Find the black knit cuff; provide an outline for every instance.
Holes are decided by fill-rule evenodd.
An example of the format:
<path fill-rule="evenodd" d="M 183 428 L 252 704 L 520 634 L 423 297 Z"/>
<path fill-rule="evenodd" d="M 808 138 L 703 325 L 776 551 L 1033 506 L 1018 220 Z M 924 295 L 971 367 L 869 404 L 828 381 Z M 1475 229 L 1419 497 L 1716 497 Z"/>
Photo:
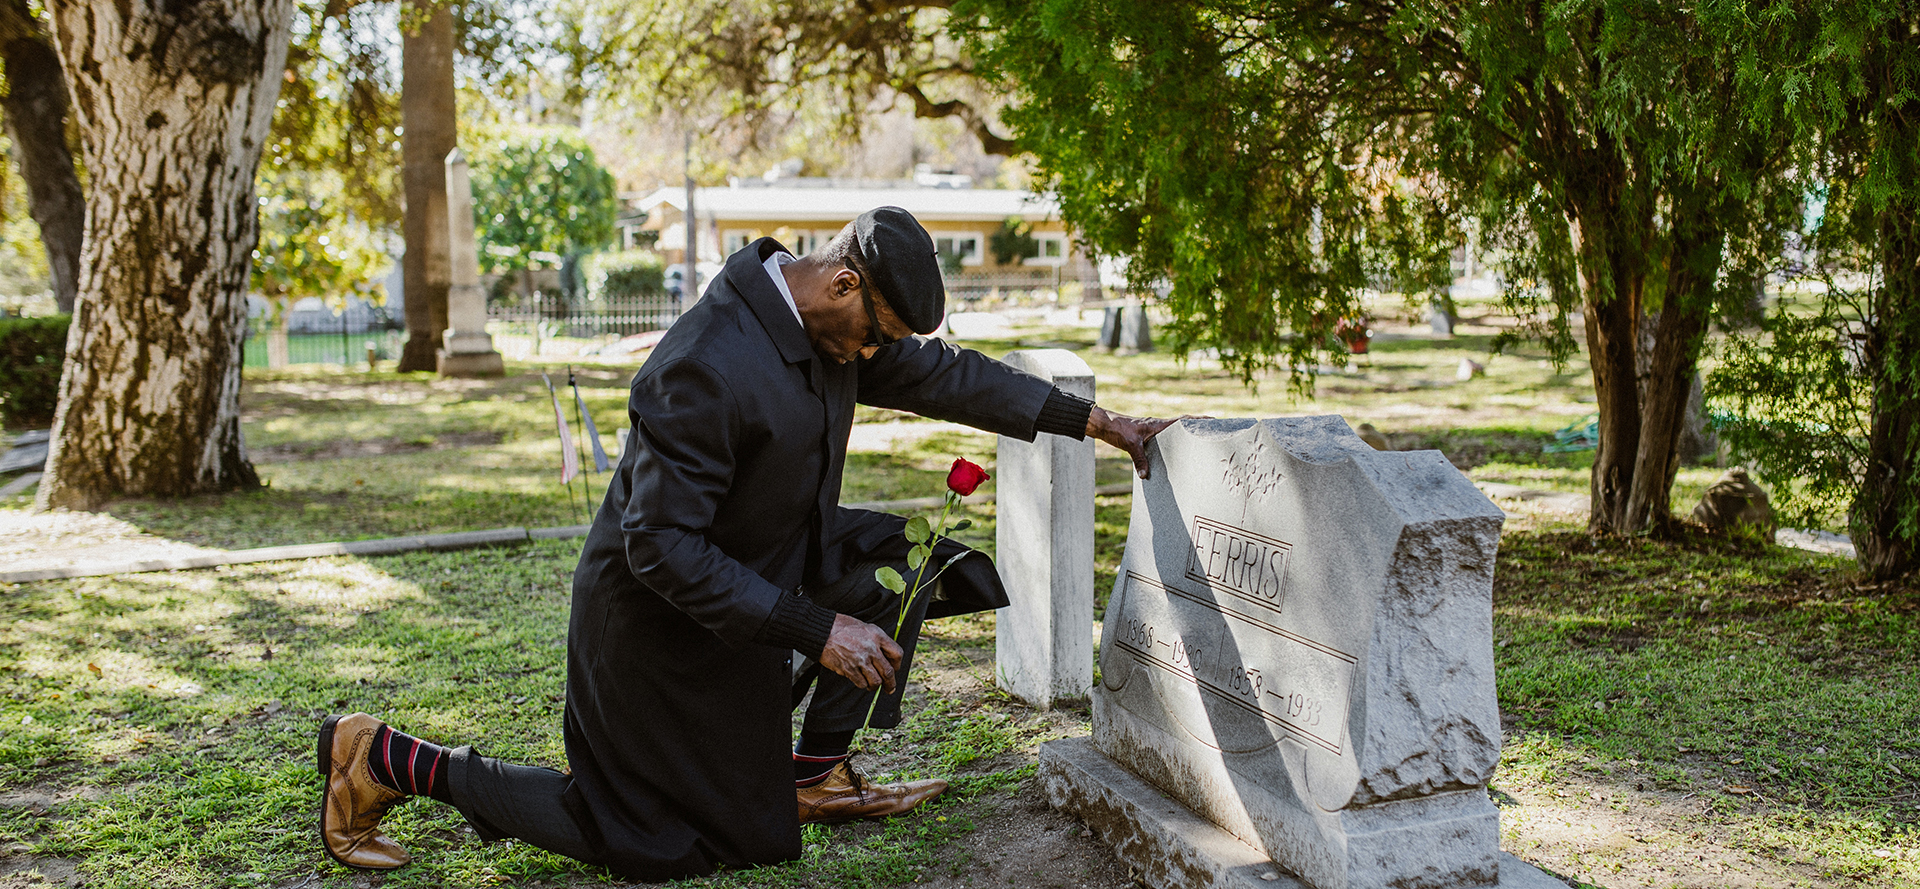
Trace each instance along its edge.
<path fill-rule="evenodd" d="M 781 596 L 754 640 L 762 644 L 789 648 L 817 660 L 829 638 L 837 613 L 821 606 L 804 596 L 790 593 Z"/>
<path fill-rule="evenodd" d="M 1073 438 L 1077 440 L 1084 439 L 1086 427 L 1094 403 L 1054 388 L 1043 405 L 1034 426 L 1037 433 L 1049 433 Z"/>

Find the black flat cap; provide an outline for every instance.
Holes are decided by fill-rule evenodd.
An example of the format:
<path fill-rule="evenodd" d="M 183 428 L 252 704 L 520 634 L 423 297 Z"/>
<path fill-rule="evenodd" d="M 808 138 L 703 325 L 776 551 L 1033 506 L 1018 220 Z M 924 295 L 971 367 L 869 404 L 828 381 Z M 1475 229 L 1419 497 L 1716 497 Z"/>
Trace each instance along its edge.
<path fill-rule="evenodd" d="M 855 220 L 854 227 L 858 249 L 877 290 L 900 319 L 917 334 L 930 334 L 936 330 L 944 317 L 944 286 L 933 240 L 926 230 L 904 209 L 888 206 L 866 211 Z"/>

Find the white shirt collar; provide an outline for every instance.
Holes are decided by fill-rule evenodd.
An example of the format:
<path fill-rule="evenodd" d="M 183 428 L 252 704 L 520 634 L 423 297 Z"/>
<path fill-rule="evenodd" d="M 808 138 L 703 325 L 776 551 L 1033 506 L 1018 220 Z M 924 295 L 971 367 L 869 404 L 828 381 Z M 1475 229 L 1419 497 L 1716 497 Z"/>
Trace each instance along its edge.
<path fill-rule="evenodd" d="M 781 270 L 782 267 L 795 261 L 795 257 L 784 251 L 777 251 L 765 260 L 763 266 L 771 278 L 798 323 L 801 317 L 795 300 Z"/>

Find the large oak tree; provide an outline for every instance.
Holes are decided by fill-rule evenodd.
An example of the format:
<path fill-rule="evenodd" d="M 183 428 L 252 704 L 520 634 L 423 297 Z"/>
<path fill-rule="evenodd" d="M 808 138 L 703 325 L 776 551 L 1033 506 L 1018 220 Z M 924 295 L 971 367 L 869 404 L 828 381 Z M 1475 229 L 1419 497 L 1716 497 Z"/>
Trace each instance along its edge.
<path fill-rule="evenodd" d="M 125 494 L 179 495 L 257 485 L 257 475 L 243 451 L 238 401 L 250 255 L 257 237 L 254 177 L 284 74 L 292 0 L 236 0 L 84 2 L 57 0 L 49 4 L 51 28 L 73 99 L 90 189 L 76 309 L 46 478 L 40 489 L 40 507 L 88 508 Z"/>

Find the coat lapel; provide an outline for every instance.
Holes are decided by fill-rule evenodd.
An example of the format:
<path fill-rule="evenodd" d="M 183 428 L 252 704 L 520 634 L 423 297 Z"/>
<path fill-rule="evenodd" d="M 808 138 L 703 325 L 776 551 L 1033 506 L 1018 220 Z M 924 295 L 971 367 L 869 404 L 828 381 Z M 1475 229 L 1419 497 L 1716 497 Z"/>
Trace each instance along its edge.
<path fill-rule="evenodd" d="M 764 261 L 776 252 L 785 251 L 784 246 L 772 238 L 761 238 L 729 257 L 724 273 L 732 287 L 742 298 L 774 342 L 784 361 L 791 365 L 811 361 L 817 356 L 804 331 L 764 268 Z M 821 394 L 819 374 L 809 373 L 816 395 Z"/>

